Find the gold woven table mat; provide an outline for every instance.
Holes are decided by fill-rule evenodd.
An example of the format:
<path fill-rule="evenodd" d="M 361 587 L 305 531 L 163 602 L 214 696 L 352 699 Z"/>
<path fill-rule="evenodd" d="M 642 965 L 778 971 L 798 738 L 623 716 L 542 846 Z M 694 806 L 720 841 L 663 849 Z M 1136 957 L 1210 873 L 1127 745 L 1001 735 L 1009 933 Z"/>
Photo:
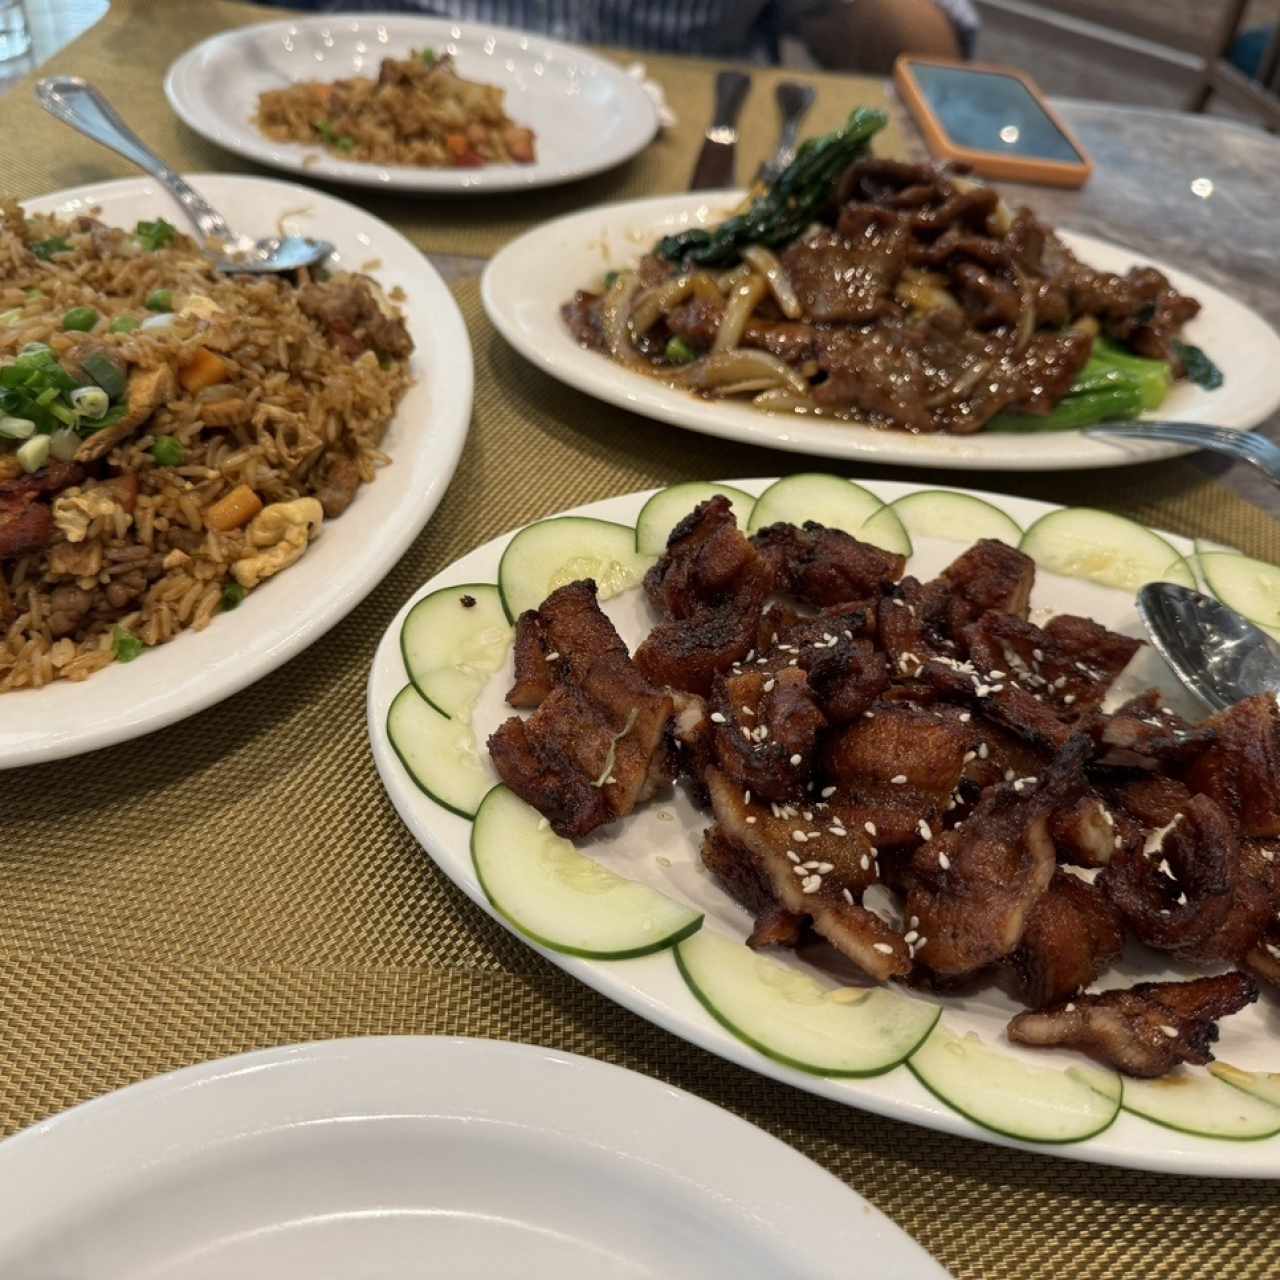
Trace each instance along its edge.
<path fill-rule="evenodd" d="M 97 83 L 142 138 L 177 170 L 259 173 L 312 185 L 355 203 L 393 224 L 423 250 L 489 256 L 509 240 L 544 220 L 598 204 L 685 190 L 712 107 L 712 64 L 693 59 L 643 55 L 650 76 L 661 83 L 681 126 L 662 134 L 633 160 L 598 176 L 545 190 L 463 198 L 390 195 L 264 168 L 206 141 L 175 117 L 163 93 L 163 78 L 170 63 L 192 45 L 225 29 L 284 18 L 282 11 L 217 0 L 115 0 L 105 19 L 6 95 L 2 114 L 6 137 L 23 143 L 6 147 L 0 192 L 25 199 L 70 186 L 137 174 L 134 166 L 50 118 L 33 100 L 30 87 L 43 74 L 76 74 Z M 835 128 L 855 105 L 886 106 L 886 89 L 878 78 L 786 72 L 784 78 L 812 83 L 819 93 L 804 126 L 807 133 Z M 772 90 L 785 73 L 767 68 L 751 68 L 753 87 L 742 113 L 737 173 L 744 182 L 774 146 L 779 124 Z M 902 144 L 893 124 L 876 141 L 879 152 L 896 155 Z M 624 66 L 638 55 L 613 53 Z"/>
<path fill-rule="evenodd" d="M 10 1132 L 77 1101 L 171 1068 L 256 1047 L 333 1036 L 400 1033 L 459 1034 L 533 1042 L 620 1063 L 698 1093 L 780 1136 L 861 1191 L 964 1280 L 1010 1277 L 1273 1277 L 1280 1273 L 1280 1186 L 1258 1182 L 1179 1179 L 1103 1168 L 951 1138 L 819 1100 L 710 1057 L 618 1008 L 542 960 L 474 907 L 438 872 L 402 826 L 381 789 L 367 749 L 364 683 L 376 642 L 406 595 L 454 558 L 504 529 L 578 503 L 684 478 L 761 475 L 816 465 L 812 461 L 708 439 L 617 411 L 557 385 L 509 350 L 483 317 L 474 279 L 456 288 L 476 350 L 477 394 L 472 431 L 457 475 L 437 514 L 394 571 L 348 619 L 288 666 L 195 718 L 116 749 L 0 776 L 0 1132 Z M 1280 554 L 1269 523 L 1183 462 L 1144 469 L 1140 486 L 1123 473 L 1059 478 L 994 477 L 989 484 L 1031 495 L 1085 497 L 1184 531 L 1240 541 L 1259 553 Z"/>

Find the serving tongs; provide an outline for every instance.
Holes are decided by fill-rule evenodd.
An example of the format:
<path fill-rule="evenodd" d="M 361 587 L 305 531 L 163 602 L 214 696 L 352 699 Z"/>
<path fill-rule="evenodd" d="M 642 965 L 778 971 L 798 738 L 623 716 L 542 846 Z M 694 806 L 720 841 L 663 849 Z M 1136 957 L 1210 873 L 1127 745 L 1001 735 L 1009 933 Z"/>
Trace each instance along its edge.
<path fill-rule="evenodd" d="M 217 210 L 138 138 L 98 89 L 79 77 L 61 76 L 40 79 L 34 93 L 40 104 L 56 118 L 133 163 L 157 180 L 171 195 L 191 223 L 195 236 L 218 270 L 233 273 L 267 274 L 292 272 L 318 263 L 334 252 L 331 242 L 298 236 L 265 237 L 256 241 L 236 234 Z"/>

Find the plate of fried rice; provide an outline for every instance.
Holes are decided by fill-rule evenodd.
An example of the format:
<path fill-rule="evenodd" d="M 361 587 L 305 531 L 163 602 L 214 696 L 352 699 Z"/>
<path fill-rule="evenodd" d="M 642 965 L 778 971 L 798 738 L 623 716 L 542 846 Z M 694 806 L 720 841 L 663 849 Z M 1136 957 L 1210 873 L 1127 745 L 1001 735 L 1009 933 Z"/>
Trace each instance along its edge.
<path fill-rule="evenodd" d="M 657 111 L 643 87 L 615 64 L 569 45 L 511 29 L 409 15 L 326 15 L 261 24 L 222 33 L 192 48 L 173 63 L 164 82 L 170 105 L 189 126 L 215 143 L 261 163 L 327 179 L 406 191 L 479 193 L 544 186 L 586 176 L 621 163 L 648 145 L 657 128 Z"/>
<path fill-rule="evenodd" d="M 411 244 L 385 224 L 343 201 L 281 181 L 200 174 L 192 182 L 251 236 L 282 232 L 323 236 L 337 246 L 324 268 L 292 278 L 218 274 L 183 231 L 179 213 L 158 185 L 145 178 L 102 183 L 0 208 L 0 768 L 59 758 L 130 739 L 200 710 L 263 676 L 320 637 L 373 589 L 423 527 L 448 485 L 465 440 L 472 398 L 472 358 L 463 320 L 445 284 Z"/>

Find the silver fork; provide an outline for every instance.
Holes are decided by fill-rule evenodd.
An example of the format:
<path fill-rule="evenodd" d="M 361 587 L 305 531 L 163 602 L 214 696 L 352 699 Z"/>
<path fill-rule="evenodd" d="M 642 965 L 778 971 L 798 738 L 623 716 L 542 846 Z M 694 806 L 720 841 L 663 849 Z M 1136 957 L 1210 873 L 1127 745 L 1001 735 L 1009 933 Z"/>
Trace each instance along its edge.
<path fill-rule="evenodd" d="M 775 95 L 781 117 L 781 130 L 777 147 L 771 158 L 762 164 L 755 177 L 755 182 L 769 185 L 782 173 L 795 157 L 800 125 L 814 102 L 816 94 L 812 87 L 792 82 L 785 81 L 776 86 Z"/>
<path fill-rule="evenodd" d="M 1085 435 L 1096 438 L 1135 439 L 1188 445 L 1221 453 L 1243 461 L 1255 467 L 1274 483 L 1280 486 L 1280 448 L 1265 437 L 1254 432 L 1193 423 L 1152 420 L 1138 422 L 1110 423 L 1086 429 Z"/>

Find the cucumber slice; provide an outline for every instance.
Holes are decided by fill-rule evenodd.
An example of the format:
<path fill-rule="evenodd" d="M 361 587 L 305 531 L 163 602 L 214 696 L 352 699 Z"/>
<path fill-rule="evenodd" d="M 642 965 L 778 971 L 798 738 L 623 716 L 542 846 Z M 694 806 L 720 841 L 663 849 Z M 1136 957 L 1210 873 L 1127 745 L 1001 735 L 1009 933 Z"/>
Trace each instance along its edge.
<path fill-rule="evenodd" d="M 387 733 L 393 749 L 417 785 L 435 802 L 464 818 L 472 818 L 493 783 L 477 753 L 474 735 L 468 722 L 448 718 L 424 700 L 410 683 L 397 694 L 388 710 Z"/>
<path fill-rule="evenodd" d="M 976 1123 L 1002 1135 L 1032 1142 L 1059 1144 L 1082 1141 L 1108 1128 L 1119 1112 L 1124 1088 L 1118 1075 L 1093 1067 L 1063 1068 L 1033 1065 L 981 1042 L 974 1033 L 959 1037 L 940 1025 L 907 1062 L 910 1069 L 927 1089 L 949 1106 Z"/>
<path fill-rule="evenodd" d="M 1280 568 L 1238 553 L 1226 552 L 1204 552 L 1197 557 L 1210 591 L 1220 600 L 1259 626 L 1274 634 L 1280 631 Z"/>
<path fill-rule="evenodd" d="M 1280 1107 L 1280 1073 L 1247 1072 L 1224 1062 L 1211 1063 L 1208 1069 L 1212 1075 L 1225 1083 L 1254 1096 L 1276 1107 Z"/>
<path fill-rule="evenodd" d="M 776 481 L 757 500 L 748 525 L 749 532 L 753 533 L 774 523 L 785 522 L 800 525 L 807 521 L 813 521 L 857 536 L 870 517 L 883 507 L 882 501 L 868 490 L 857 484 L 833 475 L 817 473 L 801 473 Z"/>
<path fill-rule="evenodd" d="M 553 833 L 537 812 L 501 784 L 487 793 L 476 814 L 471 837 L 471 853 L 478 878 L 490 903 L 521 932 L 542 945 L 568 954 L 595 959 L 623 959 L 645 955 L 672 946 L 700 929 L 703 915 L 645 886 L 621 877 L 577 851 L 571 843 Z"/>
<path fill-rule="evenodd" d="M 521 530 L 508 543 L 499 566 L 498 584 L 506 614 L 513 623 L 524 610 L 538 607 L 552 590 L 578 579 L 594 578 L 603 601 L 637 584 L 654 559 L 635 552 L 635 531 L 632 527 L 587 517 L 566 516 L 540 521 Z"/>
<path fill-rule="evenodd" d="M 1193 540 L 1196 555 L 1215 552 L 1239 555 L 1244 554 L 1235 548 L 1208 538 L 1197 538 Z"/>
<path fill-rule="evenodd" d="M 832 1076 L 867 1076 L 883 1073 L 904 1061 L 929 1033 L 940 1014 L 938 1006 L 903 996 L 887 988 L 826 988 L 814 979 L 721 935 L 704 930 L 676 946 L 675 955 L 679 970 L 693 994 L 725 1029 L 772 1059 L 807 1072 Z"/>
<path fill-rule="evenodd" d="M 887 509 L 895 513 L 911 537 L 928 537 L 957 541 L 968 544 L 979 539 L 994 539 L 1015 547 L 1021 542 L 1023 531 L 1013 519 L 992 504 L 973 496 L 941 490 L 927 490 L 907 495 L 890 504 Z"/>
<path fill-rule="evenodd" d="M 910 558 L 914 549 L 909 535 L 898 515 L 891 506 L 885 505 L 873 514 L 857 532 L 855 536 L 859 539 L 885 550 Z"/>
<path fill-rule="evenodd" d="M 1177 549 L 1159 535 L 1126 518 L 1091 508 L 1068 508 L 1046 514 L 1029 527 L 1021 539 L 1020 548 L 1046 570 L 1067 576 L 1087 579 L 1132 592 L 1150 581 L 1171 581 L 1194 589 L 1196 580 Z"/>
<path fill-rule="evenodd" d="M 513 636 L 497 587 L 492 584 L 466 584 L 439 590 L 417 602 L 405 617 L 400 637 L 402 656 L 411 682 L 423 698 L 444 715 L 457 719 L 465 719 L 489 676 L 501 668 Z"/>
<path fill-rule="evenodd" d="M 635 534 L 635 549 L 642 555 L 661 555 L 666 549 L 668 537 L 676 525 L 699 504 L 714 496 L 721 495 L 728 497 L 740 528 L 746 528 L 756 501 L 752 495 L 731 486 L 700 482 L 689 482 L 672 486 L 657 493 L 644 505 L 637 519 Z"/>
<path fill-rule="evenodd" d="M 1169 1128 L 1206 1137 L 1233 1140 L 1256 1140 L 1280 1133 L 1280 1107 L 1206 1073 L 1184 1071 L 1155 1079 L 1125 1081 L 1123 1109 Z"/>

